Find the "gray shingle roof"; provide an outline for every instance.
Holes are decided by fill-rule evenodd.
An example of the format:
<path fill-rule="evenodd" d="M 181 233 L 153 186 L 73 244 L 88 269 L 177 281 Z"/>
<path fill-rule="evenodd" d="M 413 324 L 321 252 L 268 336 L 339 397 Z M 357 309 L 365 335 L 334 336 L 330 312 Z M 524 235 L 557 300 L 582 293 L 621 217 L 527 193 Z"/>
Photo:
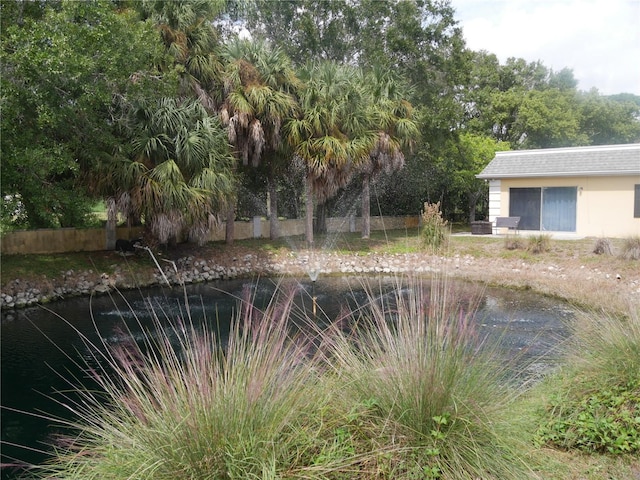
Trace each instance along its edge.
<path fill-rule="evenodd" d="M 640 175 L 640 144 L 627 144 L 625 145 L 616 145 L 529 150 L 497 152 L 495 157 L 477 177 L 485 179 L 532 177 L 581 176 Z"/>

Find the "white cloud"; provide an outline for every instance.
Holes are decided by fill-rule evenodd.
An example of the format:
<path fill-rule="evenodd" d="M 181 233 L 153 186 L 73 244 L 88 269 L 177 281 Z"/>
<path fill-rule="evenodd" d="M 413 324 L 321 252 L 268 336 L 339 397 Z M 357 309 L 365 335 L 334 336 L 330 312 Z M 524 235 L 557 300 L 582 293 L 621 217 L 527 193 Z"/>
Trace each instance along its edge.
<path fill-rule="evenodd" d="M 539 60 L 547 67 L 557 71 L 566 68 L 572 69 L 582 91 L 596 87 L 601 94 L 612 94 L 626 92 L 640 95 L 640 0 L 452 0 L 452 5 L 456 10 L 456 19 L 460 22 L 468 47 L 474 50 L 486 50 L 497 55 L 502 64 L 510 57 L 523 58 L 530 62 Z"/>

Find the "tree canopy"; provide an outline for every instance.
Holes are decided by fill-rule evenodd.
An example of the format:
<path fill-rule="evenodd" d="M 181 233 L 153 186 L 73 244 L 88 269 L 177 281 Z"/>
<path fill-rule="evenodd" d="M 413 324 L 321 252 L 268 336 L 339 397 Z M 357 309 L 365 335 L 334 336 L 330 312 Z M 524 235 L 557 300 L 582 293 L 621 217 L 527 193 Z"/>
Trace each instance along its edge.
<path fill-rule="evenodd" d="M 148 95 L 145 89 L 147 75 L 153 75 L 152 63 L 162 57 L 152 26 L 139 20 L 131 10 L 115 11 L 111 3 L 102 1 L 91 4 L 84 2 L 63 2 L 38 11 L 36 16 L 27 16 L 26 12 L 34 10 L 29 2 L 25 2 L 20 21 L 2 30 L 2 140 L 2 195 L 20 202 L 14 211 L 19 223 L 35 227 L 68 226 L 82 224 L 88 205 L 83 199 L 91 193 L 82 175 L 102 156 L 110 153 L 121 141 L 115 128 L 118 118 L 118 103 L 128 96 Z"/>
<path fill-rule="evenodd" d="M 360 212 L 368 216 L 369 181 L 380 181 L 382 212 L 400 214 L 419 212 L 425 201 L 440 201 L 449 218 L 469 218 L 484 214 L 483 187 L 473 177 L 495 150 L 629 143 L 640 141 L 640 97 L 626 92 L 605 97 L 597 91 L 581 92 L 571 69 L 554 71 L 538 63 L 512 57 L 502 65 L 493 53 L 467 49 L 451 2 L 436 0 L 298 0 L 290 2 L 224 0 L 98 0 L 90 3 L 65 0 L 0 0 L 1 76 L 2 228 L 82 225 L 94 200 L 130 198 L 126 215 L 138 217 L 163 241 L 184 231 L 203 238 L 208 220 L 245 191 L 271 197 L 272 219 L 278 220 L 277 196 L 291 204 L 306 203 L 308 217 L 321 216 L 328 200 L 347 189 L 362 197 Z M 302 165 L 308 189 L 306 201 L 290 176 Z"/>

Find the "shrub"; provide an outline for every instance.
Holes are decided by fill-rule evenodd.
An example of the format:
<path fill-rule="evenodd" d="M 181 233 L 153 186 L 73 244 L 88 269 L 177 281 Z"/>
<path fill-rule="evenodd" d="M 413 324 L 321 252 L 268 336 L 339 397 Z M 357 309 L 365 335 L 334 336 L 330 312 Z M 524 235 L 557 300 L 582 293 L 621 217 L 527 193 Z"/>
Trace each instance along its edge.
<path fill-rule="evenodd" d="M 241 478 L 282 478 L 302 467 L 298 462 L 306 446 L 318 443 L 317 437 L 325 432 L 315 423 L 305 423 L 307 419 L 317 418 L 327 400 L 318 397 L 317 374 L 313 361 L 305 362 L 309 354 L 308 344 L 290 332 L 289 318 L 292 294 L 280 305 L 272 304 L 262 313 L 248 305 L 234 321 L 228 339 L 225 343 L 208 326 L 200 331 L 195 326 L 172 318 L 164 328 L 158 319 L 157 330 L 146 335 L 141 346 L 135 342 L 114 348 L 107 346 L 107 353 L 100 354 L 100 349 L 92 348 L 100 364 L 107 364 L 102 371 L 94 372 L 96 381 L 104 393 L 84 389 L 79 392 L 80 400 L 68 405 L 80 415 L 77 424 L 72 425 L 77 431 L 58 452 L 54 464 L 44 468 L 45 477 L 87 480 L 137 478 L 170 479 Z"/>
<path fill-rule="evenodd" d="M 294 292 L 278 291 L 263 312 L 247 302 L 233 321 L 228 338 L 215 333 L 213 328 L 175 319 L 157 319 L 157 328 L 143 337 L 140 343 L 88 345 L 93 353 L 89 370 L 100 389 L 80 389 L 77 400 L 70 396 L 63 402 L 79 416 L 71 434 L 60 445 L 51 464 L 40 468 L 44 478 L 87 479 L 263 478 L 350 479 L 482 478 L 519 479 L 530 473 L 517 452 L 524 451 L 517 435 L 505 433 L 513 393 L 505 383 L 505 359 L 479 337 L 472 319 L 475 305 L 459 301 L 454 291 L 441 283 L 433 286 L 417 281 L 404 284 L 399 280 L 392 293 L 369 289 L 367 301 L 325 328 L 309 320 L 306 310 L 293 307 Z"/>
<path fill-rule="evenodd" d="M 523 242 L 520 236 L 517 235 L 513 236 L 508 235 L 505 237 L 504 244 L 504 248 L 508 250 L 518 250 L 523 248 Z"/>
<path fill-rule="evenodd" d="M 606 238 L 599 238 L 596 242 L 593 249 L 593 253 L 599 255 L 603 254 L 608 256 L 612 255 L 612 244 L 610 239 Z"/>
<path fill-rule="evenodd" d="M 448 221 L 442 218 L 439 202 L 432 204 L 425 202 L 423 211 L 421 215 L 422 223 L 421 235 L 424 245 L 434 251 L 437 251 L 441 248 L 446 245 L 449 226 Z"/>
<path fill-rule="evenodd" d="M 632 310 L 627 318 L 598 315 L 594 313 L 581 315 L 574 328 L 574 342 L 571 346 L 564 371 L 553 379 L 552 390 L 541 425 L 537 433 L 539 442 L 563 448 L 616 454 L 640 452 L 640 313 Z"/>
<path fill-rule="evenodd" d="M 324 351 L 328 352 L 328 363 L 340 381 L 339 391 L 344 405 L 369 405 L 365 417 L 376 443 L 392 454 L 389 478 L 525 478 L 525 467 L 516 454 L 519 444 L 518 438 L 505 436 L 499 429 L 501 417 L 508 410 L 512 394 L 504 381 L 505 360 L 480 339 L 471 318 L 474 306 L 462 306 L 451 289 L 442 285 L 430 287 L 416 279 L 397 287 L 392 294 L 370 292 L 371 302 L 366 309 L 361 306 L 352 320 L 354 329 L 338 328 L 325 337 Z M 375 451 L 376 444 L 368 448 Z"/>
<path fill-rule="evenodd" d="M 622 258 L 629 260 L 640 260 L 640 236 L 633 237 L 625 238 L 622 248 L 621 254 Z"/>
<path fill-rule="evenodd" d="M 527 250 L 535 254 L 547 252 L 551 249 L 551 236 L 548 234 L 541 234 L 537 235 L 533 235 L 528 238 L 527 246 Z"/>

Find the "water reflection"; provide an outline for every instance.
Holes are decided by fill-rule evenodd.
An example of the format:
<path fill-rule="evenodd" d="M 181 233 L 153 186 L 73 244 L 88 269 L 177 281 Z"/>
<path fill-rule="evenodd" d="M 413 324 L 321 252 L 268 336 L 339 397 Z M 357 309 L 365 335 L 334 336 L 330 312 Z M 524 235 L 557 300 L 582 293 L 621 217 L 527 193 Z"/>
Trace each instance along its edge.
<path fill-rule="evenodd" d="M 41 463 L 45 458 L 52 436 L 61 430 L 37 412 L 45 412 L 48 416 L 68 418 L 68 411 L 51 399 L 57 391 L 70 389 L 70 384 L 64 379 L 72 376 L 83 381 L 88 380 L 77 364 L 99 362 L 100 358 L 86 348 L 81 336 L 94 345 L 109 345 L 143 339 L 153 325 L 153 319 L 156 314 L 160 323 L 169 327 L 176 319 L 190 317 L 195 324 L 207 323 L 219 331 L 223 341 L 239 299 L 251 298 L 257 307 L 264 308 L 272 297 L 276 283 L 265 278 L 259 282 L 242 280 L 190 285 L 185 291 L 160 288 L 149 289 L 120 296 L 72 299 L 52 305 L 48 310 L 33 308 L 3 316 L 1 327 L 2 403 L 2 464 L 15 463 L 16 459 L 31 463 Z M 559 353 L 558 346 L 567 335 L 566 322 L 575 313 L 564 303 L 527 292 L 485 288 L 478 297 L 478 288 L 470 284 L 456 284 L 456 301 L 474 309 L 472 298 L 478 299 L 475 317 L 481 334 L 501 339 L 506 357 L 518 357 L 527 363 L 526 375 L 537 375 L 553 366 Z M 323 278 L 316 282 L 292 280 L 286 281 L 299 287 L 299 307 L 310 312 L 312 291 L 317 300 L 321 318 L 336 319 L 348 303 L 352 308 L 366 303 L 368 296 L 358 280 L 343 278 Z M 395 279 L 389 279 L 376 288 L 381 301 L 395 286 Z M 12 469 L 3 467 L 2 478 L 12 478 Z"/>

